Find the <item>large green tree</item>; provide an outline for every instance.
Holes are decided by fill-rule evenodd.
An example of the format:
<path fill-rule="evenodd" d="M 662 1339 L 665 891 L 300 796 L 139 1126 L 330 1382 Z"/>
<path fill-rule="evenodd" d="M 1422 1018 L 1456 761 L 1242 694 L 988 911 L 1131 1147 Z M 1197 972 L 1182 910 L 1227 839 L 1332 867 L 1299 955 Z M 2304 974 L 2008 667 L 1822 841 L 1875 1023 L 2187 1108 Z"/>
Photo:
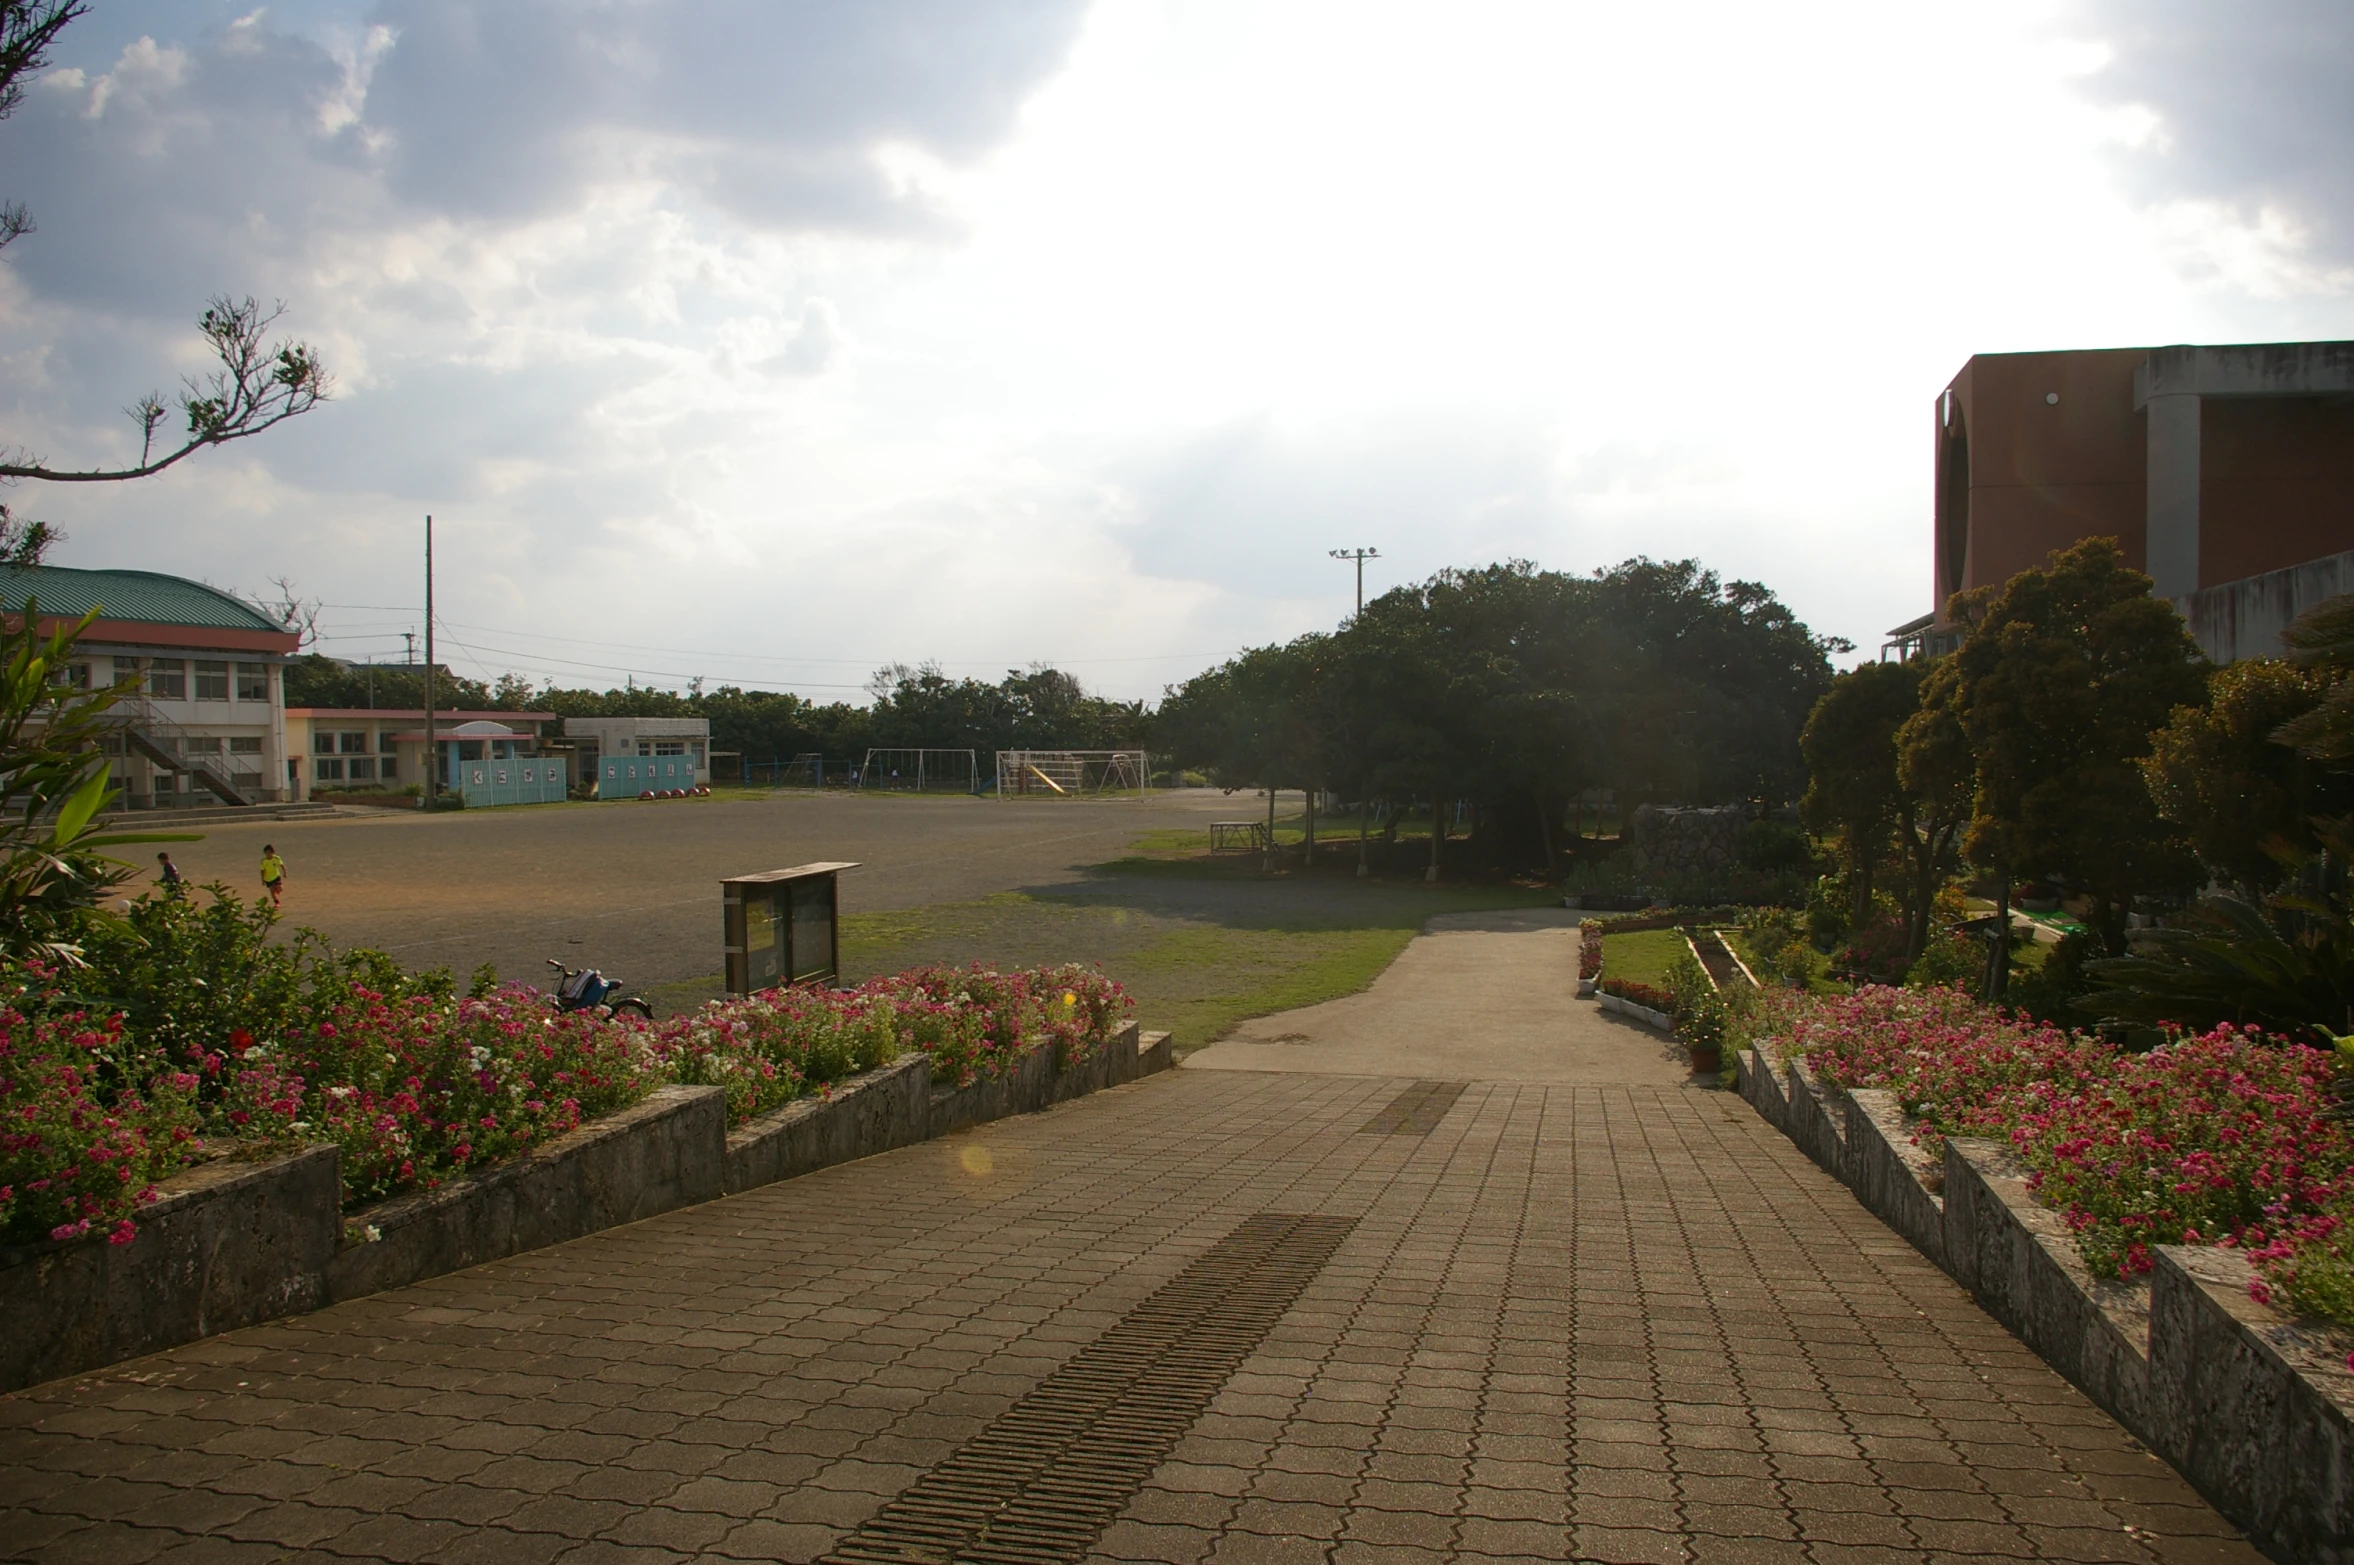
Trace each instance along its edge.
<path fill-rule="evenodd" d="M 1852 902 L 1852 921 L 1860 927 L 1868 917 L 1878 870 L 1895 846 L 1895 833 L 1905 790 L 1898 763 L 1897 734 L 1918 710 L 1922 668 L 1918 662 L 1867 662 L 1837 677 L 1813 709 L 1799 739 L 1809 778 L 1801 803 L 1802 817 L 1816 834 L 1839 838 L 1846 859 Z"/>
<path fill-rule="evenodd" d="M 1156 722 L 1161 745 L 1187 762 L 1254 786 L 1310 787 L 1321 782 L 1397 803 L 1474 804 L 1473 848 L 1494 865 L 1556 867 L 1567 841 L 1563 817 L 1572 797 L 1589 786 L 1615 787 L 1624 798 L 1701 803 L 1794 797 L 1804 777 L 1797 734 L 1832 676 L 1827 655 L 1841 644 L 1814 637 L 1761 585 L 1724 581 L 1693 562 L 1634 561 L 1587 577 L 1548 572 L 1519 561 L 1444 573 L 1378 597 L 1336 634 L 1251 652 L 1168 693 Z"/>
<path fill-rule="evenodd" d="M 2286 875 L 2285 865 L 2321 851 L 2312 824 L 2315 816 L 2341 816 L 2354 809 L 2354 781 L 2274 738 L 2276 732 L 2319 711 L 2335 682 L 2330 672 L 2269 659 L 2246 659 L 2215 672 L 2206 704 L 2180 707 L 2152 738 L 2152 750 L 2141 766 L 2161 813 L 2185 832 L 2202 863 L 2251 898 L 2277 885 Z"/>
<path fill-rule="evenodd" d="M 1949 613 L 1970 627 L 1961 647 L 1932 670 L 1924 684 L 1922 704 L 1951 714 L 1974 759 L 1973 811 L 1964 852 L 1996 880 L 1999 914 L 2008 918 L 2011 885 L 2020 876 L 2054 880 L 2092 900 L 2090 924 L 2110 955 L 2124 952 L 2129 905 L 2138 894 L 2185 891 L 2197 883 L 2198 869 L 2185 841 L 2159 814 L 2138 765 L 2175 708 L 2201 701 L 2209 667 L 2172 605 L 2152 595 L 2149 577 L 2128 567 L 2113 539 L 2087 539 L 1995 589 L 1957 596 Z M 2007 961 L 1997 960 L 1989 982 L 1994 994 L 2004 989 Z"/>

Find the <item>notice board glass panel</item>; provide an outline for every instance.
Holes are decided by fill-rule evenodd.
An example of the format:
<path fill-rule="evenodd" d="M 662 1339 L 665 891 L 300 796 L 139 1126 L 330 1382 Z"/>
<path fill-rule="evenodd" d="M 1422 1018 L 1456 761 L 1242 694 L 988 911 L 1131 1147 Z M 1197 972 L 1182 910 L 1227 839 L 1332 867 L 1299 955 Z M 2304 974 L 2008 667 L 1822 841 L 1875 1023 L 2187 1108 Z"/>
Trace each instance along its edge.
<path fill-rule="evenodd" d="M 743 903 L 745 962 L 749 990 L 755 992 L 785 983 L 784 941 L 776 898 L 772 896 L 748 896 Z"/>
<path fill-rule="evenodd" d="M 790 940 L 792 981 L 834 976 L 834 879 L 827 875 L 790 883 Z"/>

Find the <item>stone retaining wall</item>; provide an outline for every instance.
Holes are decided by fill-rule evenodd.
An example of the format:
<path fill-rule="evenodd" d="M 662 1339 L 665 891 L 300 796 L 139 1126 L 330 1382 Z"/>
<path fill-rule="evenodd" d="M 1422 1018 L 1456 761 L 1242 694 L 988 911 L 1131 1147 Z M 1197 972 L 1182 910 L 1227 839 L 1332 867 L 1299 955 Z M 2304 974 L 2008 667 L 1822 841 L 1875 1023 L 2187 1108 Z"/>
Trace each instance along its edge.
<path fill-rule="evenodd" d="M 712 1154 L 726 1139 L 724 1089 L 711 1086 L 671 1086 L 658 1089 L 641 1102 L 589 1123 L 524 1156 L 476 1171 L 439 1188 L 400 1196 L 348 1216 L 345 1242 L 329 1268 L 327 1294 L 330 1301 L 361 1297 L 715 1198 L 722 1193 L 721 1160 Z"/>
<path fill-rule="evenodd" d="M 2260 1546 L 2282 1561 L 2354 1565 L 2354 1376 L 2346 1365 L 2354 1334 L 2289 1316 L 2249 1298 L 2246 1259 L 2211 1247 L 2161 1247 L 2150 1279 L 2132 1283 L 2093 1279 L 2058 1214 L 2033 1200 L 2018 1162 L 1996 1142 L 1950 1138 L 1941 1166 L 1921 1154 L 1891 1093 L 1838 1092 L 1792 1061 L 1780 1072 L 1754 1048 L 1740 1058 L 1741 1094 L 1753 1107 L 1855 1193 L 1859 1201 L 1955 1278 L 1994 1316 L 2189 1480 Z"/>
<path fill-rule="evenodd" d="M 88 1239 L 0 1254 L 0 1392 L 86 1371 L 228 1330 L 381 1291 L 881 1152 L 1167 1070 L 1173 1065 L 1170 1037 L 1129 1024 L 1073 1069 L 1057 1070 L 1052 1045 L 1033 1045 L 998 1079 L 935 1093 L 927 1057 L 913 1055 L 727 1130 L 722 1088 L 673 1086 L 511 1162 L 478 1171 L 437 1190 L 401 1196 L 348 1216 L 340 1211 L 339 1152 L 328 1145 L 252 1162 L 215 1161 L 170 1179 L 129 1246 Z"/>
<path fill-rule="evenodd" d="M 181 1172 L 142 1215 L 136 1241 L 119 1247 L 94 1238 L 0 1253 L 0 1392 L 68 1375 L 278 1316 L 308 1311 L 325 1302 L 325 1273 L 336 1251 L 339 1229 L 339 1153 L 329 1146 L 251 1161 L 224 1159 Z"/>

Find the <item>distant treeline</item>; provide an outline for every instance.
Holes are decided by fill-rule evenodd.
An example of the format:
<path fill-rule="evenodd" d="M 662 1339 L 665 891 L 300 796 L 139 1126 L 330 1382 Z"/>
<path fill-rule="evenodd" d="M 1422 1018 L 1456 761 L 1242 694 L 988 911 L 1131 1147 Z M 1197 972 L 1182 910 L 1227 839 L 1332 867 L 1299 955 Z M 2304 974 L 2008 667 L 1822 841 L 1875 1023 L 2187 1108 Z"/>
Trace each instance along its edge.
<path fill-rule="evenodd" d="M 707 718 L 714 748 L 762 765 L 808 752 L 855 760 L 871 747 L 925 747 L 975 749 L 985 769 L 994 750 L 1021 748 L 1112 748 L 1142 744 L 1148 721 L 1141 702 L 1122 703 L 1088 694 L 1075 676 L 1046 666 L 1011 672 L 995 685 L 969 678 L 951 679 L 934 664 L 914 668 L 896 664 L 879 671 L 869 685 L 872 704 L 814 703 L 792 693 L 724 686 L 693 693 L 634 687 L 602 691 L 536 686 L 511 673 L 490 684 L 436 668 L 436 702 L 438 709 L 542 711 L 571 716 L 678 716 Z M 286 677 L 286 705 L 338 708 L 379 707 L 417 709 L 425 701 L 423 667 L 355 669 L 314 653 L 294 660 Z"/>
<path fill-rule="evenodd" d="M 1557 867 L 1569 846 L 1570 802 L 1587 789 L 1611 788 L 1621 803 L 1793 802 L 1807 780 L 1798 740 L 1811 708 L 1833 679 L 1829 656 L 1849 644 L 1815 635 L 1762 585 L 1724 581 L 1695 562 L 1637 559 L 1586 577 L 1539 570 L 1524 561 L 1446 573 L 1379 597 L 1339 631 L 1251 650 L 1169 692 L 1154 716 L 1154 750 L 1227 786 L 1313 788 L 1402 805 L 1471 801 L 1476 855 L 1498 865 Z"/>

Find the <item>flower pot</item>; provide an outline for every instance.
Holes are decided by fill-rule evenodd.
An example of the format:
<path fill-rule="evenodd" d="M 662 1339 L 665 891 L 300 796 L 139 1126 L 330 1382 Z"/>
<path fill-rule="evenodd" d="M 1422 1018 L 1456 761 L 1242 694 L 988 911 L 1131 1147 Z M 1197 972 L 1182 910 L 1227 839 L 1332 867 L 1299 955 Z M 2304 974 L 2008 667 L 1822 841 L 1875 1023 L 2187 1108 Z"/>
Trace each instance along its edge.
<path fill-rule="evenodd" d="M 1719 1046 L 1713 1045 L 1692 1045 L 1689 1050 L 1692 1070 L 1695 1074 L 1715 1074 L 1721 1070 L 1721 1056 Z"/>

